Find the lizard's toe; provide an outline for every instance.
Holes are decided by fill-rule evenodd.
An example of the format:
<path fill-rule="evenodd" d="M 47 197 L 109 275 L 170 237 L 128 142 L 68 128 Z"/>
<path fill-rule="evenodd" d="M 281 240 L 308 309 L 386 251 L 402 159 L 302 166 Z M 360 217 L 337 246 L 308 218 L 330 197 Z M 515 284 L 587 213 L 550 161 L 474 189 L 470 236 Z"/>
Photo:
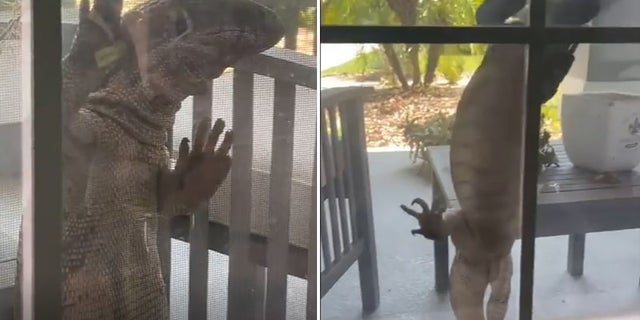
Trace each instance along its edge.
<path fill-rule="evenodd" d="M 418 204 L 422 209 L 424 214 L 430 212 L 429 206 L 423 199 L 419 198 L 415 198 L 411 203 L 411 205 Z"/>

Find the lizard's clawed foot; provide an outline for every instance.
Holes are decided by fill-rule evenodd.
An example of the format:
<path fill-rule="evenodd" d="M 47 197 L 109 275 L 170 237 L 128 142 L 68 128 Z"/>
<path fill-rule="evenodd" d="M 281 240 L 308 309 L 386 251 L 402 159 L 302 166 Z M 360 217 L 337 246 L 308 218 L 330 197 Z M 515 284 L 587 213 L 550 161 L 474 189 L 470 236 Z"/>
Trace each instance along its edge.
<path fill-rule="evenodd" d="M 430 213 L 429 205 L 422 199 L 420 198 L 416 198 L 411 202 L 411 206 L 417 203 L 422 209 L 422 213 L 419 213 L 412 209 L 411 209 L 404 205 L 401 205 L 401 207 L 405 212 L 419 220 L 420 220 L 420 216 L 425 214 Z"/>
<path fill-rule="evenodd" d="M 415 198 L 411 203 L 411 205 L 417 204 L 422 208 L 422 212 L 420 213 L 404 205 L 400 205 L 401 209 L 418 220 L 420 228 L 411 230 L 411 234 L 415 235 L 419 234 L 428 239 L 433 240 L 446 238 L 447 235 L 444 228 L 442 216 L 439 214 L 431 212 L 427 203 L 423 199 Z"/>
<path fill-rule="evenodd" d="M 231 159 L 228 153 L 231 147 L 233 138 L 232 131 L 227 131 L 220 146 L 216 149 L 217 142 L 226 125 L 222 119 L 217 119 L 211 130 L 211 120 L 207 118 L 199 123 L 196 132 L 192 150 L 189 147 L 189 139 L 183 137 L 179 149 L 179 153 L 175 169 L 170 173 L 170 178 L 163 183 L 164 187 L 173 189 L 176 194 L 176 201 L 188 208 L 194 208 L 204 201 L 210 199 L 228 175 L 231 167 Z"/>
<path fill-rule="evenodd" d="M 412 231 L 411 229 L 411 234 L 415 236 L 415 235 L 420 234 L 418 235 L 422 235 L 427 238 L 429 238 L 423 233 L 425 232 L 421 229 L 413 229 Z"/>

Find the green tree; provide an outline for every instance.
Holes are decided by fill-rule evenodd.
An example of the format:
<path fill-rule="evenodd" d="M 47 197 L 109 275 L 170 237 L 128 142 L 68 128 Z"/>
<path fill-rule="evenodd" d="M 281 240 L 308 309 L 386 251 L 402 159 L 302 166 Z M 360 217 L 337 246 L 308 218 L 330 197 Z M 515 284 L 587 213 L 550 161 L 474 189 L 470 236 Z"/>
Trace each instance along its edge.
<path fill-rule="evenodd" d="M 483 0 L 322 0 L 321 7 L 321 20 L 324 25 L 414 25 L 420 24 L 425 25 L 448 26 L 475 25 L 475 12 Z M 402 87 L 407 90 L 409 86 L 403 71 L 403 59 L 408 59 L 408 65 L 412 71 L 413 86 L 421 84 L 421 70 L 419 66 L 419 59 L 420 45 L 410 44 L 405 46 L 405 54 L 400 57 L 392 44 L 382 44 L 381 46 L 392 70 Z M 427 56 L 423 83 L 429 84 L 433 81 L 440 57 L 444 52 L 444 45 L 436 44 L 427 45 Z M 468 52 L 475 53 L 484 48 L 475 45 L 467 45 Z"/>
<path fill-rule="evenodd" d="M 420 21 L 428 25 L 443 26 L 462 26 L 475 25 L 475 13 L 477 9 L 484 0 L 425 0 L 420 3 L 419 11 L 423 14 L 419 17 Z M 429 85 L 434 81 L 440 58 L 444 51 L 444 44 L 427 44 L 427 55 L 424 79 L 424 84 Z"/>
<path fill-rule="evenodd" d="M 418 13 L 417 7 L 419 0 L 386 0 L 389 6 L 399 19 L 402 25 L 407 26 L 411 26 L 416 25 Z M 405 46 L 410 61 L 412 72 L 412 86 L 420 86 L 420 71 L 418 54 L 419 54 L 419 44 L 409 44 Z"/>
<path fill-rule="evenodd" d="M 322 24 L 329 25 L 390 25 L 398 23 L 397 19 L 393 14 L 385 0 L 322 0 L 321 7 L 321 18 Z M 382 44 L 383 51 L 393 72 L 404 89 L 409 89 L 408 83 L 404 75 L 400 60 L 392 44 Z"/>

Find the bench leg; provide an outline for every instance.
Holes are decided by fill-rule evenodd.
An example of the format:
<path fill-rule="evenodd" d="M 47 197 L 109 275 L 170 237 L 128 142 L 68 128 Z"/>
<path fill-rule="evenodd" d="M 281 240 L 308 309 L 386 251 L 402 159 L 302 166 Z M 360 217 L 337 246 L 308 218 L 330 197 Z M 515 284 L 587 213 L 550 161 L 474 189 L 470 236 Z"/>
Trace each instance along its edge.
<path fill-rule="evenodd" d="M 434 247 L 435 269 L 435 285 L 437 293 L 446 293 L 449 288 L 449 267 L 448 238 L 443 240 L 434 240 Z M 435 182 L 433 187 L 432 196 L 432 211 L 435 213 L 443 213 L 446 209 L 446 200 L 444 197 L 440 184 Z M 435 172 L 431 175 L 435 177 Z"/>
<path fill-rule="evenodd" d="M 256 264 L 254 265 L 255 279 L 255 285 L 253 295 L 254 310 L 255 314 L 253 319 L 258 320 L 263 320 L 265 316 L 266 285 L 266 267 L 261 266 Z"/>
<path fill-rule="evenodd" d="M 571 234 L 569 236 L 568 253 L 567 270 L 570 275 L 574 277 L 580 277 L 583 273 L 584 257 L 586 234 Z"/>
<path fill-rule="evenodd" d="M 435 268 L 435 284 L 437 293 L 446 293 L 449 288 L 449 276 L 448 269 L 449 265 L 448 244 L 448 238 L 444 240 L 438 240 L 434 241 Z"/>

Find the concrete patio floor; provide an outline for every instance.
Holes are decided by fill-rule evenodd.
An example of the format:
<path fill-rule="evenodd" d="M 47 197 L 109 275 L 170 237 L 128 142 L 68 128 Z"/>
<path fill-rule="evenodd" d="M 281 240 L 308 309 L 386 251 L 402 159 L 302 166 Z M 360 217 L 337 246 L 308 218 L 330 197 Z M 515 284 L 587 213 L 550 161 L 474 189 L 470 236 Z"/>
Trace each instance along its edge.
<path fill-rule="evenodd" d="M 449 303 L 448 294 L 438 295 L 434 288 L 434 259 L 432 242 L 421 237 L 413 237 L 408 230 L 417 228 L 417 222 L 399 209 L 399 204 L 409 204 L 414 197 L 424 197 L 428 203 L 431 199 L 431 184 L 429 180 L 417 175 L 418 164 L 412 165 L 405 150 L 392 152 L 369 152 L 369 161 L 380 287 L 380 307 L 372 314 L 363 318 L 357 265 L 353 265 L 321 301 L 321 319 L 327 320 L 378 319 L 454 319 Z M 584 273 L 583 278 L 573 279 L 566 271 L 568 236 L 541 238 L 536 239 L 536 253 L 534 303 L 534 319 L 640 319 L 640 230 L 623 231 L 587 234 Z M 514 270 L 511 299 L 507 319 L 518 319 L 520 242 L 516 242 L 513 252 Z M 455 251 L 450 243 L 450 260 Z"/>

